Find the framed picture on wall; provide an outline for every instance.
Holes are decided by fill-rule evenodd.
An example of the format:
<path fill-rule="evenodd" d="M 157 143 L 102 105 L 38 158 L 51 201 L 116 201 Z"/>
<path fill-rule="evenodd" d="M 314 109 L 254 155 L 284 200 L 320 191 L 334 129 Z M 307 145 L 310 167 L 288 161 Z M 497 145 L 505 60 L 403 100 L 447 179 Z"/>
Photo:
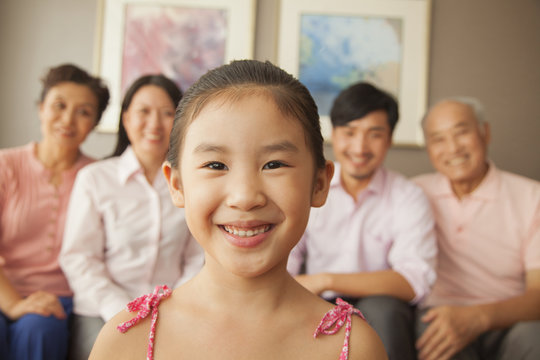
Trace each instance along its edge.
<path fill-rule="evenodd" d="M 430 0 L 331 0 L 281 0 L 278 57 L 279 65 L 296 76 L 309 89 L 318 104 L 324 138 L 329 141 L 331 132 L 329 114 L 333 101 L 340 91 L 352 84 L 361 81 L 367 81 L 393 94 L 399 102 L 400 118 L 394 133 L 394 145 L 419 146 L 423 144 L 423 137 L 419 122 L 426 108 L 427 96 L 428 54 Z"/>
<path fill-rule="evenodd" d="M 184 91 L 208 70 L 229 62 L 234 59 L 247 59 L 253 56 L 255 16 L 256 4 L 255 0 L 98 0 L 98 32 L 94 62 L 96 72 L 107 81 L 111 95 L 111 101 L 97 129 L 102 132 L 117 132 L 122 98 L 125 91 L 135 79 L 143 75 L 161 73 L 171 78 Z"/>

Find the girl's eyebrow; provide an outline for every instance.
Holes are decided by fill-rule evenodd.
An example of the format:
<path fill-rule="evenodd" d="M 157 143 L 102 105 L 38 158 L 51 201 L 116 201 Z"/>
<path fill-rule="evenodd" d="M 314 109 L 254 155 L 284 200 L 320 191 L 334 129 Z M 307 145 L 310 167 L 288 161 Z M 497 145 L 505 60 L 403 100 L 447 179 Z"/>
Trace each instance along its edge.
<path fill-rule="evenodd" d="M 274 144 L 267 145 L 263 147 L 263 152 L 267 153 L 278 152 L 290 152 L 295 153 L 299 152 L 299 151 L 298 147 L 289 141 L 285 140 Z"/>
<path fill-rule="evenodd" d="M 193 152 L 196 153 L 202 153 L 211 152 L 224 153 L 226 152 L 225 147 L 211 144 L 209 143 L 202 143 L 195 147 L 195 148 Z"/>
<path fill-rule="evenodd" d="M 295 153 L 299 152 L 298 147 L 291 142 L 286 140 L 276 143 L 263 146 L 262 153 L 284 152 L 288 152 Z M 195 147 L 193 153 L 206 153 L 210 152 L 219 153 L 226 153 L 227 151 L 225 146 L 210 144 L 212 143 L 201 143 Z"/>

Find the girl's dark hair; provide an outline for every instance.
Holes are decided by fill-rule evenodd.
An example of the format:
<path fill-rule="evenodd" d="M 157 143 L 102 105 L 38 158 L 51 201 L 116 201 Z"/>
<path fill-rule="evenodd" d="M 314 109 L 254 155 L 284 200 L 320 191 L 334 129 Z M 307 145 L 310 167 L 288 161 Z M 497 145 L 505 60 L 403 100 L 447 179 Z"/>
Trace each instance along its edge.
<path fill-rule="evenodd" d="M 171 135 L 167 159 L 173 168 L 178 168 L 180 155 L 188 126 L 208 102 L 223 95 L 235 98 L 245 95 L 264 93 L 272 98 L 283 115 L 292 117 L 299 120 L 304 130 L 306 142 L 313 153 L 316 168 L 324 168 L 326 163 L 323 151 L 323 138 L 321 133 L 317 106 L 307 88 L 294 77 L 278 67 L 267 61 L 263 62 L 255 60 L 237 60 L 209 71 L 187 90 L 177 109 Z"/>
<path fill-rule="evenodd" d="M 98 124 L 104 111 L 108 104 L 110 96 L 108 88 L 104 84 L 102 79 L 98 77 L 94 77 L 90 75 L 85 71 L 78 67 L 72 64 L 63 64 L 58 66 L 50 68 L 46 75 L 41 79 L 43 87 L 40 96 L 40 102 L 43 102 L 50 89 L 62 82 L 72 82 L 81 85 L 87 86 L 95 95 L 98 101 L 98 108 L 96 120 L 96 125 Z"/>
<path fill-rule="evenodd" d="M 119 123 L 119 128 L 117 136 L 117 142 L 115 150 L 111 156 L 117 156 L 121 155 L 130 143 L 127 133 L 123 124 L 122 118 L 123 114 L 129 107 L 135 94 L 136 94 L 138 90 L 144 86 L 151 85 L 157 86 L 163 89 L 167 93 L 176 108 L 182 96 L 182 90 L 170 79 L 161 74 L 157 75 L 148 75 L 140 77 L 129 87 L 124 96 L 121 108 Z"/>
<path fill-rule="evenodd" d="M 399 115 L 397 102 L 393 96 L 367 82 L 361 82 L 352 85 L 341 92 L 335 100 L 330 113 L 331 122 L 333 127 L 344 126 L 351 121 L 362 118 L 374 111 L 379 110 L 384 110 L 387 114 L 388 123 L 391 135 L 397 123 Z"/>

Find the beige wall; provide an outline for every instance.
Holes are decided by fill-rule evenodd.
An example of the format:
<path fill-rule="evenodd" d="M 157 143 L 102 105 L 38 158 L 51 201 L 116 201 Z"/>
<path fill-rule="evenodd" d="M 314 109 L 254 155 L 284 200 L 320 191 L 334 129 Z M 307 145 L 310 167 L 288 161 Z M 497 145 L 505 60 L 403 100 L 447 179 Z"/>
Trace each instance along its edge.
<path fill-rule="evenodd" d="M 477 96 L 485 104 L 487 117 L 491 124 L 493 141 L 490 150 L 491 157 L 499 167 L 540 180 L 540 68 L 540 0 L 433 0 L 432 6 L 429 83 L 428 90 L 430 104 L 443 97 L 457 95 Z M 15 146 L 40 138 L 36 104 L 40 89 L 39 79 L 47 67 L 63 62 L 73 62 L 87 69 L 92 69 L 97 5 L 97 0 L 0 0 L 0 76 L 1 84 L 0 109 L 0 148 Z M 255 58 L 274 61 L 276 57 L 278 0 L 258 0 Z M 394 148 L 390 152 L 386 162 L 388 166 L 410 176 L 432 170 L 423 149 Z M 115 141 L 114 135 L 93 133 L 82 148 L 97 158 L 112 152 Z M 328 146 L 328 156 L 333 156 Z"/>

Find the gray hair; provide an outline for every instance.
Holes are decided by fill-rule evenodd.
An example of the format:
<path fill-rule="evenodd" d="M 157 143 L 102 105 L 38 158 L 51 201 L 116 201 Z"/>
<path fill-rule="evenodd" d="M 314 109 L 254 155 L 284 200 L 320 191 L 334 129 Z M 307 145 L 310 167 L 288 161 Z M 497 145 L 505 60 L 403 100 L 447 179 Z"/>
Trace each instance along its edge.
<path fill-rule="evenodd" d="M 423 117 L 421 121 L 421 125 L 423 130 L 425 130 L 425 123 L 427 118 L 429 114 L 433 108 L 441 103 L 446 102 L 454 102 L 462 104 L 468 106 L 472 110 L 478 125 L 482 125 L 486 122 L 484 114 L 484 108 L 481 102 L 477 98 L 464 96 L 455 96 L 443 99 L 431 106 Z M 479 127 L 482 129 L 484 127 Z"/>

